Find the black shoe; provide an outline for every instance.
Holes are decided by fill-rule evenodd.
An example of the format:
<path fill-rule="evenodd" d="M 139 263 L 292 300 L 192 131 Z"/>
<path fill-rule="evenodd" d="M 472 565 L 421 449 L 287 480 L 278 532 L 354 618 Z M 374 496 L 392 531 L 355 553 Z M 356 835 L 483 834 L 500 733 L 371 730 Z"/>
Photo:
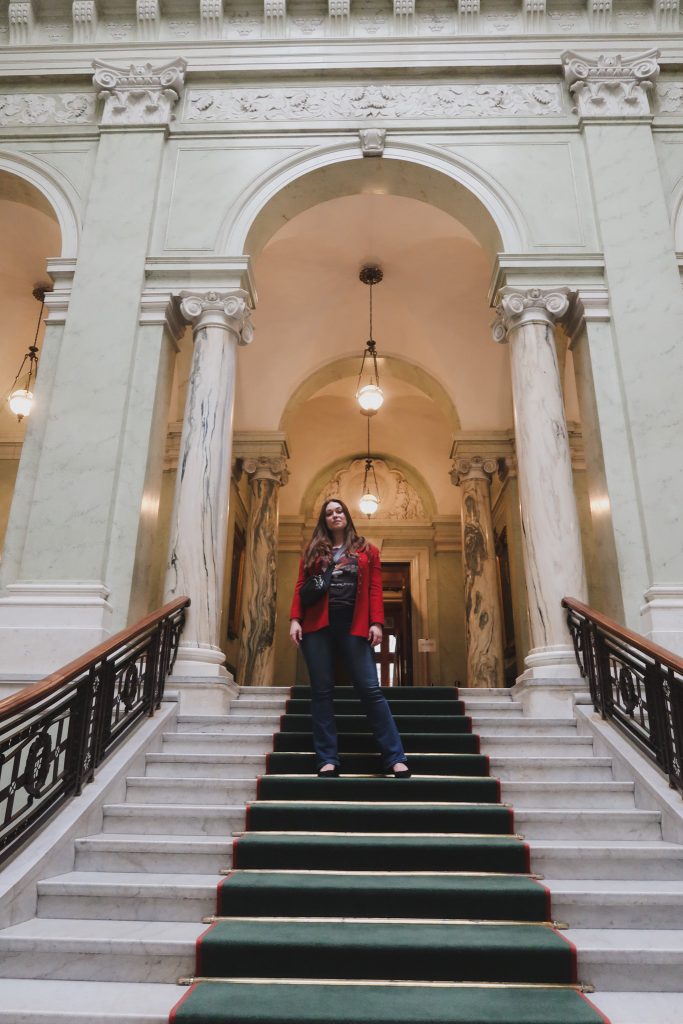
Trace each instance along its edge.
<path fill-rule="evenodd" d="M 394 767 L 391 770 L 393 774 L 394 778 L 410 778 L 412 773 L 406 764 L 405 770 L 401 771 L 396 771 Z"/>
<path fill-rule="evenodd" d="M 335 765 L 331 768 L 327 768 L 326 770 L 322 770 L 327 766 L 322 766 L 318 769 L 317 773 L 318 777 L 322 778 L 326 778 L 331 777 L 335 778 L 339 776 L 340 769 L 338 765 Z"/>

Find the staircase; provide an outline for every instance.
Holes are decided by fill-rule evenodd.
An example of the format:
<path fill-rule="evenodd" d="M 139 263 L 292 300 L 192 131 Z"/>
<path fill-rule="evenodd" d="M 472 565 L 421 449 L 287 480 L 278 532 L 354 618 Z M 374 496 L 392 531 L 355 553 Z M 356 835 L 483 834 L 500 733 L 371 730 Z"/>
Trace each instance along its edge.
<path fill-rule="evenodd" d="M 179 717 L 177 731 L 165 736 L 162 752 L 147 754 L 145 776 L 127 779 L 126 802 L 105 807 L 102 833 L 76 841 L 74 871 L 39 882 L 36 917 L 0 931 L 0 1024 L 46 1024 L 85 1021 L 102 1024 L 162 1024 L 186 990 L 175 985 L 176 978 L 194 975 L 196 942 L 208 926 L 201 919 L 215 913 L 220 872 L 232 866 L 233 835 L 246 829 L 245 803 L 257 798 L 257 777 L 269 772 L 250 822 L 252 831 L 271 831 L 264 843 L 276 842 L 272 815 L 281 814 L 284 834 L 321 808 L 309 810 L 313 765 L 299 727 L 307 724 L 305 705 L 296 706 L 268 759 L 290 690 L 244 687 L 225 718 Z M 525 718 L 507 691 L 460 691 L 493 777 L 501 780 L 500 799 L 514 808 L 514 831 L 524 836 L 531 853 L 531 868 L 551 893 L 552 919 L 570 925 L 560 933 L 577 947 L 579 981 L 596 986 L 591 1001 L 615 1024 L 681 1024 L 683 1009 L 683 847 L 662 840 L 659 814 L 635 807 L 633 783 L 613 781 L 610 759 L 594 757 L 590 738 L 577 735 L 573 721 Z M 420 787 L 439 786 L 453 745 L 448 733 L 427 754 L 414 737 L 413 710 L 406 702 L 404 716 L 411 729 L 403 729 L 414 780 L 376 780 L 385 787 L 380 804 L 399 801 L 404 813 L 438 815 L 438 829 L 447 834 L 448 801 L 420 797 Z M 343 772 L 362 774 L 374 768 L 372 749 L 363 738 L 344 759 Z M 424 962 L 433 964 L 438 950 L 423 928 Z M 279 786 L 299 786 L 300 798 L 286 797 L 277 808 Z M 344 791 L 329 792 L 335 815 L 342 809 Z M 287 977 L 292 964 L 280 953 L 278 977 Z M 237 841 L 239 859 L 254 841 L 247 835 Z M 454 917 L 444 895 L 443 909 L 427 919 Z M 254 940 L 254 926 L 242 921 L 241 937 Z M 368 893 L 368 927 L 377 929 L 371 899 Z M 401 1005 L 408 1007 L 414 986 L 401 993 Z M 267 830 L 259 827 L 268 806 L 272 811 Z M 190 996 L 177 1013 L 182 1021 L 192 1003 Z M 433 714 L 429 728 L 437 731 L 441 711 Z M 254 905 L 253 891 L 245 904 L 245 919 Z M 333 899 L 317 888 L 315 900 Z M 508 813 L 491 802 L 494 816 Z M 375 950 L 383 937 L 374 932 Z M 321 782 L 333 787 L 345 779 Z"/>

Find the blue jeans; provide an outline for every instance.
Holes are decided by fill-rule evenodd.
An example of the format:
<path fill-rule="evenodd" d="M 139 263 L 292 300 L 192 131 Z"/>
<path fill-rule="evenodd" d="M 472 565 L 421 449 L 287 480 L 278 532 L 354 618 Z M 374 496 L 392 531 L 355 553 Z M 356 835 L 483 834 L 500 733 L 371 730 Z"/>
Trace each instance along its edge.
<path fill-rule="evenodd" d="M 303 635 L 302 650 L 309 674 L 312 692 L 311 706 L 313 738 L 318 767 L 329 763 L 339 765 L 336 728 L 333 703 L 335 653 L 342 657 L 369 722 L 373 734 L 382 754 L 383 767 L 389 768 L 399 762 L 406 763 L 406 755 L 388 703 L 379 684 L 371 645 L 366 638 L 350 634 L 351 616 L 331 612 L 329 626 Z"/>

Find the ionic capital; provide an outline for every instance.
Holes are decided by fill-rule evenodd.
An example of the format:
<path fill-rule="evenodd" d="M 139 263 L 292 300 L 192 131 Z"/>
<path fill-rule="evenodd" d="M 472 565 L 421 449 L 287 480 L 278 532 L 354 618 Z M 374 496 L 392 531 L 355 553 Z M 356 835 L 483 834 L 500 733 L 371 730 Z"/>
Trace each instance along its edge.
<path fill-rule="evenodd" d="M 273 481 L 279 486 L 285 486 L 289 478 L 286 460 L 281 457 L 258 456 L 260 457 L 249 457 L 242 460 L 242 469 L 248 476 L 251 484 L 264 479 Z"/>
<path fill-rule="evenodd" d="M 475 455 L 470 457 L 461 457 L 454 460 L 450 474 L 453 486 L 461 486 L 463 482 L 473 480 L 484 480 L 487 484 L 491 483 L 492 476 L 498 468 L 497 460 L 493 458 L 487 458 Z"/>
<path fill-rule="evenodd" d="M 97 60 L 93 62 L 94 73 L 93 84 L 99 90 L 98 98 L 104 100 L 104 108 L 101 121 L 101 125 L 153 126 L 169 124 L 173 109 L 183 90 L 186 62 L 179 58 L 159 67 L 154 67 L 149 62 L 142 65 L 131 65 L 124 70 Z"/>
<path fill-rule="evenodd" d="M 240 288 L 223 291 L 208 290 L 204 292 L 184 291 L 180 293 L 180 313 L 191 324 L 195 335 L 198 330 L 211 326 L 235 333 L 239 344 L 246 345 L 253 340 L 254 331 L 251 321 L 251 310 L 248 293 Z"/>
<path fill-rule="evenodd" d="M 493 339 L 500 343 L 507 343 L 509 332 L 527 324 L 536 323 L 553 326 L 567 314 L 574 294 L 567 288 L 536 288 L 520 289 L 505 287 L 499 291 L 496 311 L 497 317 L 492 326 Z"/>
<path fill-rule="evenodd" d="M 591 57 L 582 57 L 572 52 L 565 52 L 562 56 L 565 78 L 571 94 L 577 102 L 577 111 L 581 117 L 614 117 L 651 115 L 649 95 L 660 72 L 658 61 L 660 52 L 653 49 L 637 56 L 624 58 L 620 55 Z"/>

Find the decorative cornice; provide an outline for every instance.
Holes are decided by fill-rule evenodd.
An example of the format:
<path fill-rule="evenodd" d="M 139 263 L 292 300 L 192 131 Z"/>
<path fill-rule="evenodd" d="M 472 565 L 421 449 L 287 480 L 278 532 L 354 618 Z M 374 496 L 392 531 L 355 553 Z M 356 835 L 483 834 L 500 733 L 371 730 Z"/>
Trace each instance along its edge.
<path fill-rule="evenodd" d="M 637 56 L 624 58 L 618 54 L 614 56 L 583 57 L 573 52 L 566 52 L 562 55 L 563 69 L 570 93 L 577 100 L 577 111 L 581 117 L 605 117 L 646 116 L 651 114 L 650 96 L 660 70 L 658 62 L 660 51 L 653 49 Z"/>
<path fill-rule="evenodd" d="M 73 0 L 72 7 L 72 17 L 74 42 L 81 43 L 86 43 L 94 41 L 98 23 L 98 8 L 96 0 Z"/>
<path fill-rule="evenodd" d="M 31 37 L 36 18 L 32 0 L 21 0 L 21 2 L 10 0 L 8 8 L 9 34 L 10 45 L 23 45 L 28 43 Z"/>
<path fill-rule="evenodd" d="M 265 457 L 286 459 L 290 457 L 290 452 L 286 433 L 279 431 L 235 431 L 233 435 L 233 442 L 232 453 L 234 458 L 239 460 L 243 459 Z"/>
<path fill-rule="evenodd" d="M 484 480 L 489 486 L 493 475 L 498 469 L 498 463 L 496 459 L 476 455 L 469 458 L 462 457 L 454 460 L 450 474 L 453 485 L 460 487 L 465 481 L 476 480 Z"/>
<path fill-rule="evenodd" d="M 156 68 L 150 63 L 131 65 L 125 70 L 99 61 L 93 61 L 94 74 L 93 83 L 98 90 L 98 98 L 104 100 L 104 107 L 101 121 L 103 125 L 149 126 L 168 125 L 172 116 L 172 110 L 183 90 L 186 63 L 181 57 Z"/>
<path fill-rule="evenodd" d="M 141 298 L 139 321 L 141 325 L 154 325 L 165 327 L 177 349 L 186 327 L 186 322 L 181 315 L 179 310 L 170 293 L 157 291 L 152 289 L 144 289 Z"/>
<path fill-rule="evenodd" d="M 200 0 L 200 16 L 202 37 L 206 39 L 220 39 L 222 31 L 224 15 L 223 0 Z"/>
<path fill-rule="evenodd" d="M 499 343 L 507 343 L 509 332 L 529 323 L 539 323 L 552 326 L 567 315 L 574 293 L 567 288 L 539 288 L 517 289 L 506 287 L 499 292 L 496 308 L 497 317 L 492 326 L 493 339 Z"/>
<path fill-rule="evenodd" d="M 240 288 L 226 291 L 208 291 L 204 292 L 184 291 L 180 293 L 180 313 L 193 327 L 194 332 L 207 327 L 217 327 L 235 334 L 239 344 L 245 345 L 252 342 L 254 334 L 248 293 Z"/>

